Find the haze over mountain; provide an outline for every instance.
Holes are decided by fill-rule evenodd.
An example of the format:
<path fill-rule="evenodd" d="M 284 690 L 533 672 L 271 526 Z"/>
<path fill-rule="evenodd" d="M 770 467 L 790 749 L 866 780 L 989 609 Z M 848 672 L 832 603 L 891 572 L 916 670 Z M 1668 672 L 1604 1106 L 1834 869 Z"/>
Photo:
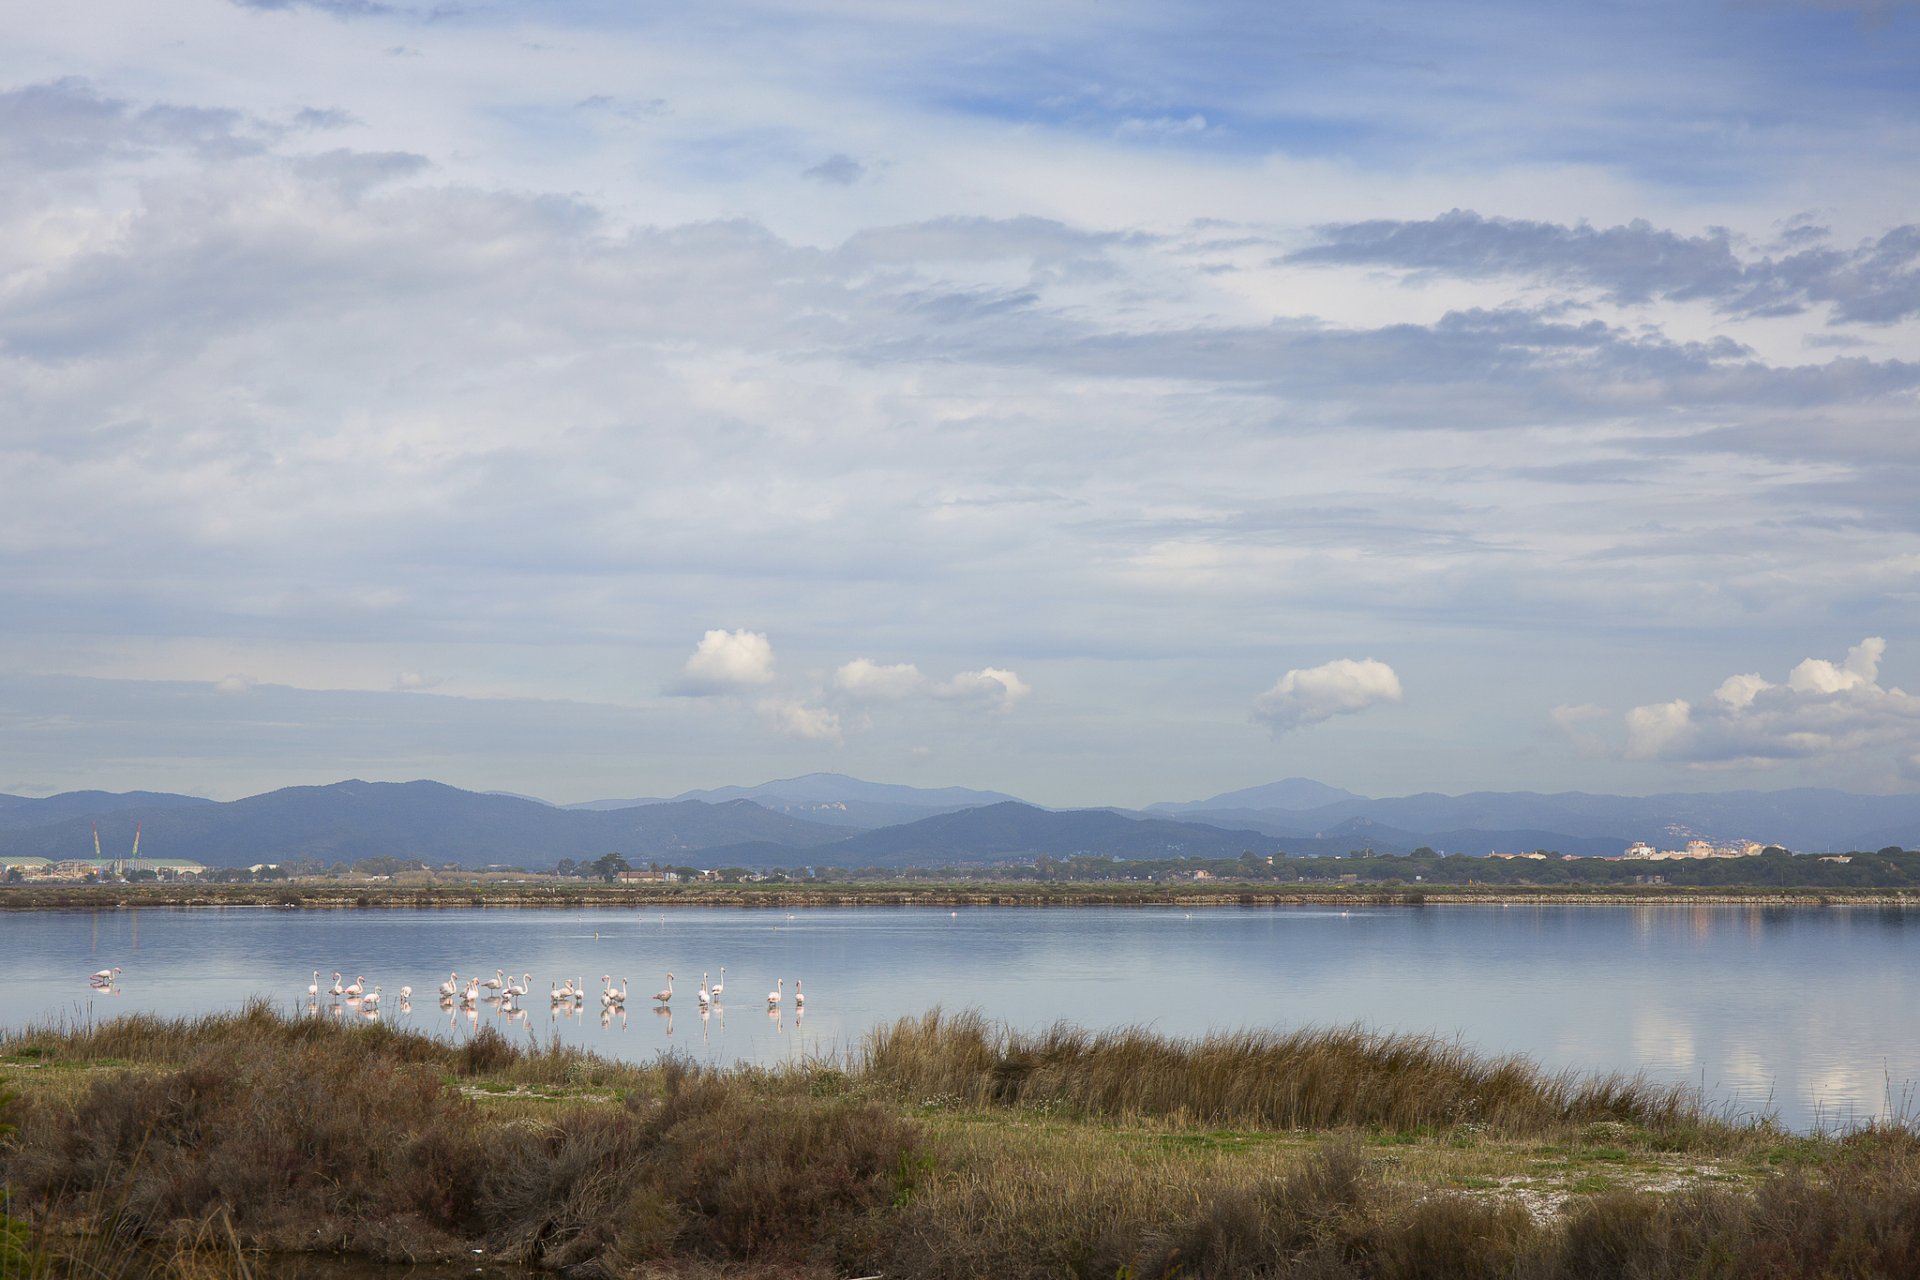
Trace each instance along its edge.
<path fill-rule="evenodd" d="M 796 851 L 853 834 L 850 828 L 803 821 L 742 800 L 719 803 L 675 802 L 604 813 L 567 811 L 533 800 L 463 791 L 434 782 L 371 783 L 354 780 L 325 786 L 288 788 L 232 802 L 103 810 L 98 820 L 102 843 L 110 854 L 129 849 L 136 823 L 141 825 L 142 852 L 151 856 L 192 858 L 213 866 L 237 866 L 297 857 L 343 860 L 385 855 L 475 866 L 501 862 L 551 867 L 559 858 L 590 859 L 615 850 L 630 857 L 678 859 L 705 847 L 762 840 Z M 69 857 L 91 854 L 92 818 L 76 818 L 44 827 L 0 832 L 0 853 Z"/>
<path fill-rule="evenodd" d="M 210 805 L 216 802 L 201 797 L 141 791 L 118 793 L 89 790 L 71 792 L 40 798 L 0 795 L 0 830 L 17 830 L 46 826 L 69 818 L 92 817 L 128 810 L 159 810 Z"/>
<path fill-rule="evenodd" d="M 0 796 L 0 854 L 69 857 L 91 854 L 94 824 L 108 853 L 126 851 L 139 824 L 143 854 L 196 859 L 218 867 L 307 856 L 332 861 L 387 855 L 474 866 L 506 862 L 536 869 L 616 851 L 632 859 L 766 866 L 812 863 L 871 866 L 984 861 L 1007 857 L 1088 853 L 1122 857 L 1235 856 L 1243 851 L 1325 855 L 1361 848 L 1400 854 L 1421 846 L 1467 854 L 1545 849 L 1590 856 L 1616 854 L 1635 839 L 1671 846 L 1691 836 L 1779 843 L 1803 852 L 1920 845 L 1920 796 L 1859 795 L 1811 789 L 1776 792 L 1684 793 L 1642 797 L 1511 792 L 1366 798 L 1302 778 L 1139 811 L 1106 809 L 1054 810 L 963 788 L 916 788 L 822 774 L 607 808 L 560 808 L 531 797 L 468 792 L 429 781 L 294 787 L 226 803 L 174 794 L 79 792 L 38 799 Z M 1308 808 L 1297 806 L 1327 792 L 1348 797 Z M 894 810 L 907 813 L 906 821 L 876 821 Z"/>
<path fill-rule="evenodd" d="M 1347 800 L 1365 799 L 1356 793 L 1306 778 L 1294 777 L 1271 783 L 1224 793 L 1206 800 L 1183 802 L 1160 802 L 1148 805 L 1145 811 L 1151 813 L 1182 813 L 1200 811 L 1298 811 L 1309 810 Z"/>
<path fill-rule="evenodd" d="M 915 820 L 933 813 L 949 812 L 1017 799 L 1001 793 L 957 787 L 922 788 L 898 784 L 874 783 L 836 773 L 821 772 L 750 786 L 735 785 L 687 791 L 672 798 L 679 801 L 695 800 L 710 803 L 739 799 L 750 800 L 769 809 L 802 818 L 870 829 Z M 568 807 L 576 809 L 611 810 L 663 803 L 656 799 L 590 801 Z"/>

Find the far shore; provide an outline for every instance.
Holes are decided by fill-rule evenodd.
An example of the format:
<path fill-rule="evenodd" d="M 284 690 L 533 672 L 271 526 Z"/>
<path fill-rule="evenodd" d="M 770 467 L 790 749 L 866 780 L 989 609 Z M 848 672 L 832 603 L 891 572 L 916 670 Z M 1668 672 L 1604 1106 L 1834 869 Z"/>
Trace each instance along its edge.
<path fill-rule="evenodd" d="M 700 907 L 769 908 L 834 907 L 1208 907 L 1353 906 L 1418 908 L 1466 905 L 1695 905 L 1920 907 L 1920 893 L 1888 889 L 1825 888 L 1628 886 L 1572 889 L 1558 886 L 1267 885 L 1231 882 L 1208 885 L 999 884 L 967 882 L 632 886 L 583 883 L 447 882 L 408 884 L 315 880 L 243 885 L 164 884 L 14 885 L 0 887 L 0 911 L 261 907 L 284 909 L 506 908 L 541 909 Z"/>

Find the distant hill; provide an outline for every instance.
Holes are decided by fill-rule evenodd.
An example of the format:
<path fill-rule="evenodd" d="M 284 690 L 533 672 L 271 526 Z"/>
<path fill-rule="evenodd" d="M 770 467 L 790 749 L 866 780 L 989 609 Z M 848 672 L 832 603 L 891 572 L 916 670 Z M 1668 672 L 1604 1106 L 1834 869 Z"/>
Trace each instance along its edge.
<path fill-rule="evenodd" d="M 1132 817 L 1106 810 L 1049 811 L 1013 800 L 861 833 L 807 850 L 807 861 L 821 865 L 876 867 L 978 862 L 1033 855 L 1066 856 L 1085 854 L 1126 858 L 1171 857 L 1235 857 L 1245 850 L 1264 855 L 1278 851 L 1278 842 L 1257 832 L 1226 830 L 1204 824 Z M 762 865 L 778 860 L 765 845 L 708 851 L 714 856 L 741 865 Z"/>
<path fill-rule="evenodd" d="M 1017 799 L 1001 793 L 956 787 L 928 788 L 870 782 L 834 773 L 816 773 L 750 786 L 732 786 L 684 792 L 673 800 L 713 803 L 746 799 L 772 811 L 805 819 L 869 829 L 913 821 L 934 813 L 950 812 Z M 666 803 L 656 799 L 638 799 L 629 801 L 603 800 L 569 806 L 576 809 L 607 810 Z"/>
<path fill-rule="evenodd" d="M 1356 793 L 1308 779 L 1297 777 L 1217 795 L 1207 800 L 1187 802 L 1163 802 L 1147 805 L 1145 812 L 1157 814 L 1177 814 L 1195 811 L 1298 811 L 1309 810 L 1348 800 L 1365 800 Z"/>
<path fill-rule="evenodd" d="M 384 855 L 474 866 L 497 862 L 548 867 L 561 857 L 590 858 L 612 851 L 633 859 L 677 859 L 706 847 L 765 839 L 797 850 L 850 835 L 852 830 L 774 813 L 745 800 L 712 805 L 691 801 L 600 813 L 568 811 L 530 800 L 468 792 L 433 782 L 371 783 L 354 780 L 325 786 L 288 788 L 233 802 L 104 811 L 98 819 L 103 846 L 129 847 L 136 822 L 142 826 L 142 852 L 153 856 L 191 858 L 217 867 L 308 856 L 330 861 Z M 0 832 L 0 853 L 61 857 L 91 854 L 92 816 L 30 829 Z"/>
<path fill-rule="evenodd" d="M 127 850 L 139 824 L 143 853 L 228 866 L 309 856 L 329 862 L 384 855 L 476 866 L 502 862 L 537 868 L 617 851 L 631 860 L 755 866 L 975 863 L 1037 855 L 1236 857 L 1241 852 L 1325 855 L 1366 847 L 1401 854 L 1423 845 L 1453 853 L 1517 852 L 1538 848 L 1585 855 L 1616 854 L 1636 839 L 1670 848 L 1691 835 L 1779 843 L 1802 852 L 1920 846 L 1920 795 L 1872 796 L 1816 789 L 1623 797 L 1577 793 L 1480 792 L 1461 796 L 1426 794 L 1379 799 L 1351 796 L 1311 808 L 1285 807 L 1311 798 L 1320 785 L 1301 778 L 1224 795 L 1239 807 L 1209 808 L 1213 801 L 1147 813 L 1105 809 L 1049 810 L 988 792 L 869 783 L 831 773 L 752 786 L 719 788 L 634 806 L 558 808 L 531 798 L 470 792 L 428 781 L 393 784 L 356 781 L 285 789 L 226 803 L 163 793 L 76 792 L 46 798 L 0 797 L 0 855 L 90 856 L 95 822 L 106 852 Z"/>
<path fill-rule="evenodd" d="M 1357 818 L 1377 823 L 1437 848 L 1459 833 L 1480 833 L 1474 837 L 1530 833 L 1547 842 L 1542 846 L 1570 852 L 1587 846 L 1615 853 L 1636 839 L 1669 844 L 1684 838 L 1683 833 L 1719 840 L 1750 839 L 1810 852 L 1920 844 L 1920 794 L 1864 795 L 1825 789 L 1683 793 L 1630 797 L 1585 793 L 1478 792 L 1455 796 L 1433 793 L 1376 799 L 1355 796 L 1304 809 L 1260 797 L 1269 788 L 1254 788 L 1206 801 L 1154 806 L 1151 811 L 1279 834 L 1329 835 Z M 1282 801 L 1311 794 L 1298 778 L 1272 785 Z"/>
<path fill-rule="evenodd" d="M 0 795 L 0 831 L 24 829 L 48 825 L 68 819 L 131 810 L 156 810 L 208 806 L 217 803 L 201 797 L 140 791 L 121 793 L 97 791 L 75 791 L 42 798 Z M 89 835 L 88 854 L 92 849 Z"/>

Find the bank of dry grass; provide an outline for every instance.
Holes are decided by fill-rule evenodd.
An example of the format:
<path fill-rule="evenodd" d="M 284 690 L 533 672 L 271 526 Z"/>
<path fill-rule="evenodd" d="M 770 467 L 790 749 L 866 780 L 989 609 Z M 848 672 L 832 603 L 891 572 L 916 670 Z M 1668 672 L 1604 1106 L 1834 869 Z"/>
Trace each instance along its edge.
<path fill-rule="evenodd" d="M 1138 1028 L 1095 1033 L 1062 1024 L 1034 1035 L 994 1026 L 977 1013 L 945 1014 L 939 1010 L 880 1029 L 869 1039 L 862 1064 L 866 1075 L 912 1095 L 956 1097 L 977 1105 L 1062 1106 L 1099 1117 L 1172 1116 L 1212 1125 L 1317 1130 L 1360 1127 L 1401 1131 L 1471 1123 L 1503 1133 L 1532 1134 L 1599 1122 L 1619 1122 L 1663 1132 L 1699 1126 L 1702 1116 L 1690 1090 L 1633 1077 L 1548 1074 L 1524 1058 L 1484 1058 L 1453 1042 L 1426 1036 L 1380 1034 L 1355 1027 L 1279 1032 L 1244 1031 L 1179 1042 Z"/>
<path fill-rule="evenodd" d="M 1139 1032 L 1010 1034 L 972 1015 L 930 1015 L 878 1031 L 855 1061 L 773 1072 L 620 1065 L 560 1047 L 524 1048 L 487 1034 L 459 1047 L 407 1032 L 287 1018 L 261 1007 L 191 1021 L 133 1017 L 89 1027 L 36 1029 L 0 1039 L 0 1061 L 21 1091 L 0 1171 L 42 1250 L 81 1274 L 245 1275 L 287 1251 L 344 1252 L 388 1260 L 475 1259 L 557 1271 L 575 1280 L 644 1275 L 1143 1277 L 1491 1278 L 1920 1276 L 1920 1141 L 1899 1128 L 1812 1140 L 1714 1122 L 1679 1094 L 1632 1080 L 1590 1081 L 1543 1073 L 1522 1061 L 1483 1061 L 1449 1043 L 1340 1031 L 1171 1042 Z M 1591 1180 L 1580 1171 L 1673 1159 L 1672 1152 L 1718 1152 L 1728 1183 L 1681 1179 L 1671 1191 L 1635 1190 L 1632 1177 Z M 1507 1190 L 1548 1164 L 1567 1166 L 1558 1214 Z"/>

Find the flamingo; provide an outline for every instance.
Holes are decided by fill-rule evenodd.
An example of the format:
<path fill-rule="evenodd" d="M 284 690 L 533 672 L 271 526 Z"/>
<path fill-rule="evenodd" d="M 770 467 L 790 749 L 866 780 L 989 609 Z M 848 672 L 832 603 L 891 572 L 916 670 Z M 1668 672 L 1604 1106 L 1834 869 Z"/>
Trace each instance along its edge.
<path fill-rule="evenodd" d="M 609 976 L 607 988 L 603 994 L 603 1004 L 623 1006 L 628 994 L 628 980 L 624 976 L 618 990 L 613 989 Z"/>
<path fill-rule="evenodd" d="M 357 975 L 355 981 L 344 989 L 345 995 L 350 999 L 357 998 L 364 994 L 364 975 Z"/>
<path fill-rule="evenodd" d="M 783 998 L 784 979 L 778 979 L 776 990 L 767 993 L 767 1003 L 770 1008 L 778 1006 Z"/>
<path fill-rule="evenodd" d="M 320 990 L 318 979 L 319 979 L 319 970 L 312 971 L 312 981 L 308 987 L 307 992 L 310 1002 L 316 1001 Z"/>
<path fill-rule="evenodd" d="M 495 977 L 487 980 L 481 984 L 491 991 L 499 992 L 506 985 L 503 970 L 497 968 Z"/>
<path fill-rule="evenodd" d="M 462 993 L 462 1004 L 471 1011 L 477 1002 L 479 989 L 481 984 L 477 978 L 472 978 Z"/>
<path fill-rule="evenodd" d="M 507 994 L 516 998 L 525 996 L 530 988 L 531 973 L 524 973 L 520 983 L 516 985 L 510 985 L 506 988 Z"/>
<path fill-rule="evenodd" d="M 573 981 L 570 977 L 563 986 L 553 987 L 550 982 L 550 998 L 552 1004 L 570 1003 L 574 997 Z"/>
<path fill-rule="evenodd" d="M 725 982 L 725 965 L 720 971 L 720 981 L 713 984 L 710 994 L 712 1002 L 716 1004 L 720 1001 Z"/>
<path fill-rule="evenodd" d="M 332 984 L 328 992 L 329 995 L 337 999 L 343 994 L 342 975 L 340 971 L 334 971 Z"/>
<path fill-rule="evenodd" d="M 698 1003 L 703 1007 L 709 1004 L 711 999 L 711 992 L 708 985 L 708 973 L 703 971 L 702 981 L 697 994 Z"/>
<path fill-rule="evenodd" d="M 112 983 L 117 975 L 122 971 L 121 967 L 116 966 L 102 970 L 90 975 L 89 982 L 98 985 L 107 985 Z"/>
<path fill-rule="evenodd" d="M 372 1010 L 378 1007 L 381 997 L 381 988 L 377 983 L 375 989 L 365 996 L 362 1002 L 364 1010 Z"/>
<path fill-rule="evenodd" d="M 439 993 L 442 999 L 452 999 L 458 989 L 458 976 L 457 971 L 451 971 L 449 980 L 439 985 Z"/>
<path fill-rule="evenodd" d="M 671 1001 L 673 994 L 673 987 L 674 973 L 667 972 L 667 985 L 665 989 L 654 994 L 653 999 L 657 1002 L 664 1004 Z"/>
<path fill-rule="evenodd" d="M 400 999 L 404 1003 L 409 1002 L 411 998 L 413 989 L 410 985 L 403 985 L 399 992 Z"/>
<path fill-rule="evenodd" d="M 797 1008 L 804 1005 L 804 996 L 801 991 L 801 980 L 796 979 L 796 990 L 794 1003 Z"/>

